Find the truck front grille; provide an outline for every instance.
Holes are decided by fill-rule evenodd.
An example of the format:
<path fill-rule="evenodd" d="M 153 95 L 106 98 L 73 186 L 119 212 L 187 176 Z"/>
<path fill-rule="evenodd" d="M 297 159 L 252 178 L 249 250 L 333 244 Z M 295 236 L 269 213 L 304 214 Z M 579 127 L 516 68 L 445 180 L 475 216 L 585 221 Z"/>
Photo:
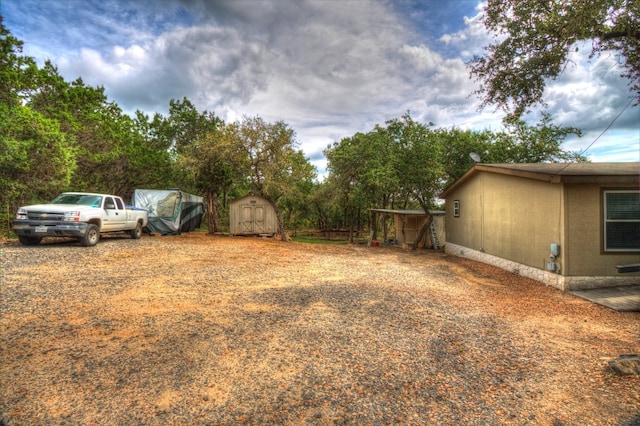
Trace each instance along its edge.
<path fill-rule="evenodd" d="M 48 221 L 61 221 L 65 215 L 60 213 L 47 212 L 28 212 L 27 215 L 29 220 Z"/>

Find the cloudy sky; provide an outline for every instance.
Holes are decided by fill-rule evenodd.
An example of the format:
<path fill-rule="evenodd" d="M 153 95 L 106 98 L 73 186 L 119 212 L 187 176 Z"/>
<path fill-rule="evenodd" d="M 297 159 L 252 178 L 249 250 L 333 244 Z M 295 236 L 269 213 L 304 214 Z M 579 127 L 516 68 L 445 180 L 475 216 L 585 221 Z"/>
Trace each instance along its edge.
<path fill-rule="evenodd" d="M 478 112 L 479 99 L 471 95 L 475 86 L 464 63 L 491 40 L 480 20 L 481 2 L 472 0 L 95 0 L 0 0 L 5 27 L 25 43 L 24 53 L 42 62 L 49 58 L 69 82 L 80 76 L 86 84 L 104 86 L 108 96 L 130 115 L 137 109 L 150 114 L 168 112 L 169 100 L 187 98 L 201 110 L 211 111 L 227 121 L 257 115 L 268 121 L 284 120 L 295 130 L 302 149 L 322 174 L 326 163 L 322 151 L 330 144 L 410 111 L 413 119 L 446 127 L 500 130 L 502 113 L 489 108 Z M 617 58 L 612 54 L 589 60 L 580 48 L 564 75 L 548 88 L 546 99 L 556 124 L 581 128 L 585 136 L 566 141 L 564 149 L 585 150 L 591 161 L 640 161 L 640 107 L 624 107 L 632 100 L 625 80 L 621 79 Z"/>

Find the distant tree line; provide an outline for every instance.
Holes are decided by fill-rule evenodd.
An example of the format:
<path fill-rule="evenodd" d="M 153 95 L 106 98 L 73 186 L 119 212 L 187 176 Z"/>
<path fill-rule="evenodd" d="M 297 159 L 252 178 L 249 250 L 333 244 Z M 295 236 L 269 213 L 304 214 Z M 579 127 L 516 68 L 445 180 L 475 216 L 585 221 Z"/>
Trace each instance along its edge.
<path fill-rule="evenodd" d="M 103 87 L 90 87 L 79 78 L 71 82 L 65 81 L 51 62 L 39 67 L 34 58 L 22 55 L 22 42 L 11 35 L 0 20 L 0 231 L 8 235 L 10 221 L 19 205 L 48 201 L 61 191 L 84 191 L 114 193 L 129 199 L 135 188 L 161 189 L 177 187 L 206 198 L 208 232 L 227 232 L 229 200 L 251 193 L 265 197 L 276 208 L 280 234 L 284 239 L 286 230 L 309 228 L 341 228 L 360 230 L 385 226 L 371 222 L 370 208 L 420 208 L 426 212 L 437 206 L 437 193 L 472 167 L 471 152 L 478 153 L 484 162 L 528 162 L 585 161 L 581 155 L 563 150 L 560 143 L 570 134 L 580 134 L 578 129 L 556 127 L 547 114 L 536 127 L 514 119 L 501 131 L 475 131 L 452 128 L 445 129 L 417 122 L 409 114 L 333 143 L 323 151 L 328 161 L 328 174 L 322 181 L 302 150 L 293 129 L 283 121 L 270 123 L 257 116 L 226 123 L 212 112 L 200 111 L 186 98 L 170 101 L 168 116 L 156 113 L 152 117 L 138 110 L 132 118 L 107 97 Z"/>

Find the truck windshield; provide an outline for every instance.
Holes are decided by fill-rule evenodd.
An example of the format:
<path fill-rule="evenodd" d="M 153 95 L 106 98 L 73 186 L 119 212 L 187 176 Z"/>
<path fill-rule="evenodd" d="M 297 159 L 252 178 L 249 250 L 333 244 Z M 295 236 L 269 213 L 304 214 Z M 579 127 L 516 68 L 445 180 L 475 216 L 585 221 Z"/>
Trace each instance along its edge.
<path fill-rule="evenodd" d="M 98 207 L 101 205 L 102 197 L 97 195 L 75 194 L 59 194 L 50 204 L 61 204 L 82 205 L 94 207 Z"/>

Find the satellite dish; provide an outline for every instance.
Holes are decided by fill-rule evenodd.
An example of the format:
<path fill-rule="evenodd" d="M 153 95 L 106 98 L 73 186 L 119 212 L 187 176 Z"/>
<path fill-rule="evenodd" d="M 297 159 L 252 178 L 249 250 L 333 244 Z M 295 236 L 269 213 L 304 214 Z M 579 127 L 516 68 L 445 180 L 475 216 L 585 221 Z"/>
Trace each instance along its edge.
<path fill-rule="evenodd" d="M 477 153 L 473 152 L 472 151 L 469 155 L 473 160 L 473 161 L 477 163 L 481 162 L 481 158 Z"/>

